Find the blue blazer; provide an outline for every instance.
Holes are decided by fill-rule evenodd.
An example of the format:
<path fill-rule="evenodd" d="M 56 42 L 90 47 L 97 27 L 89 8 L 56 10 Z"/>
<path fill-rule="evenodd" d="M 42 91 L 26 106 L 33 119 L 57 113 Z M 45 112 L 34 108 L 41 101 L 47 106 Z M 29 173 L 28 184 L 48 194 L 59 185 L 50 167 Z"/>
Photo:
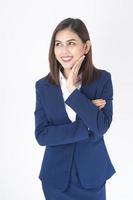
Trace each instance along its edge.
<path fill-rule="evenodd" d="M 84 188 L 91 188 L 96 187 L 102 184 L 116 172 L 111 162 L 104 141 L 104 135 L 110 127 L 113 111 L 112 112 L 113 89 L 112 85 L 111 74 L 105 70 L 101 70 L 101 74 L 100 78 L 90 84 L 86 84 L 85 86 L 81 86 L 80 90 L 76 89 L 72 92 L 70 96 L 66 99 L 65 103 L 73 109 L 76 113 L 76 121 L 71 122 L 66 112 L 64 102 L 60 85 L 58 86 L 53 85 L 48 81 L 47 76 L 42 78 L 35 83 L 36 89 L 36 105 L 34 114 L 35 116 L 35 133 L 36 139 L 41 146 L 46 146 L 39 176 L 45 183 L 58 189 L 63 190 L 67 187 L 73 156 L 74 155 L 81 183 Z M 92 104 L 91 100 L 100 98 L 105 99 L 106 103 L 105 107 L 101 110 Z"/>

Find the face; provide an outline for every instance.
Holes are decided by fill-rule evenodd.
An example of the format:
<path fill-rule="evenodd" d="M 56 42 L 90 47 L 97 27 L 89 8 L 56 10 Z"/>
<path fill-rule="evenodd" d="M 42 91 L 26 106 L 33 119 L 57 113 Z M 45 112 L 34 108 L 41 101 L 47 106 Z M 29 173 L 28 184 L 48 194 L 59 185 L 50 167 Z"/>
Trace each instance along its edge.
<path fill-rule="evenodd" d="M 71 70 L 71 69 L 77 60 L 82 56 L 87 53 L 88 53 L 89 45 L 88 43 L 83 43 L 79 36 L 75 33 L 73 32 L 69 29 L 65 29 L 60 31 L 56 34 L 55 40 L 55 44 L 54 49 L 55 56 L 58 61 L 62 66 L 65 70 Z"/>

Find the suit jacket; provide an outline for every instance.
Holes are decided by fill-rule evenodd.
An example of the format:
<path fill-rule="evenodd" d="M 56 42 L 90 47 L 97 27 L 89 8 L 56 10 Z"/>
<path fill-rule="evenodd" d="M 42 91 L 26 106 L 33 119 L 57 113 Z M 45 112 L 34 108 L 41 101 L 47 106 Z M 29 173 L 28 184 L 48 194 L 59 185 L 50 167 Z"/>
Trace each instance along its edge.
<path fill-rule="evenodd" d="M 36 105 L 34 114 L 35 116 L 35 135 L 36 139 L 41 146 L 46 146 L 39 176 L 39 178 L 52 187 L 62 190 L 66 188 L 68 183 L 73 156 L 74 155 L 81 183 L 84 188 L 93 188 L 102 184 L 116 172 L 111 161 L 104 142 L 104 135 L 109 128 L 112 120 L 113 108 L 112 109 L 113 91 L 112 82 L 110 73 L 102 69 L 100 78 L 90 84 L 86 84 L 85 86 L 81 86 L 80 90 L 75 89 L 66 100 L 65 103 L 71 107 L 76 113 L 76 121 L 71 122 L 66 112 L 64 102 L 60 85 L 58 86 L 53 85 L 48 81 L 47 76 L 42 78 L 36 82 Z M 100 99 L 99 98 L 106 99 L 106 106 L 102 109 L 97 108 L 91 101 L 93 99 Z"/>

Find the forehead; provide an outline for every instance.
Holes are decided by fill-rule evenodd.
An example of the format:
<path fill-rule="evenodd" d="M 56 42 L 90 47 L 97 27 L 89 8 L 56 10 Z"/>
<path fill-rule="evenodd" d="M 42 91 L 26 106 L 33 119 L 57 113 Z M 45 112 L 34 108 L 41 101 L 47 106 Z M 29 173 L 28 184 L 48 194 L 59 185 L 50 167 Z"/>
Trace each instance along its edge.
<path fill-rule="evenodd" d="M 74 32 L 72 30 L 68 29 L 63 29 L 65 30 L 62 30 L 58 32 L 57 33 L 55 37 L 55 40 L 58 40 L 64 42 L 71 39 L 74 39 L 78 41 L 80 40 L 81 41 L 80 37 Z"/>

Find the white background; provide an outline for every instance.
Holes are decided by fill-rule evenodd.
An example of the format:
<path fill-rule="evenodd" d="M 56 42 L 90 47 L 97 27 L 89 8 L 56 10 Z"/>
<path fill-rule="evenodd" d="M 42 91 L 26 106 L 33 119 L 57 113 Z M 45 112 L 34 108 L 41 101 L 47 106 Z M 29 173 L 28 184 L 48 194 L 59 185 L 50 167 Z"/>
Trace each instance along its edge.
<path fill-rule="evenodd" d="M 55 1 L 33 0 L 14 1 L 4 0 L 0 2 L 0 114 L 1 116 L 0 123 L 0 200 L 40 200 L 44 199 L 40 180 L 38 179 L 44 148 L 38 145 L 34 136 L 34 119 L 35 95 L 35 82 L 39 79 L 46 75 L 49 70 L 48 63 L 48 51 L 52 32 L 58 23 L 65 18 L 70 17 L 76 17 L 82 19 L 85 23 L 89 31 L 92 43 L 93 57 L 93 62 L 96 67 L 111 71 L 114 90 L 114 114 L 112 124 L 108 132 L 105 136 L 105 140 L 109 154 L 117 172 L 107 183 L 107 200 L 119 200 L 132 199 L 133 163 L 133 158 L 132 154 L 133 150 L 133 121 L 132 116 L 133 112 L 132 105 L 133 95 L 132 90 L 133 82 L 132 73 L 133 63 L 132 59 L 133 49 L 133 34 L 132 21 L 133 17 L 132 10 L 133 5 L 132 0 L 113 0 L 109 1 L 105 0 L 74 0 L 76 1 L 68 0 L 67 1 L 59 0 Z"/>

